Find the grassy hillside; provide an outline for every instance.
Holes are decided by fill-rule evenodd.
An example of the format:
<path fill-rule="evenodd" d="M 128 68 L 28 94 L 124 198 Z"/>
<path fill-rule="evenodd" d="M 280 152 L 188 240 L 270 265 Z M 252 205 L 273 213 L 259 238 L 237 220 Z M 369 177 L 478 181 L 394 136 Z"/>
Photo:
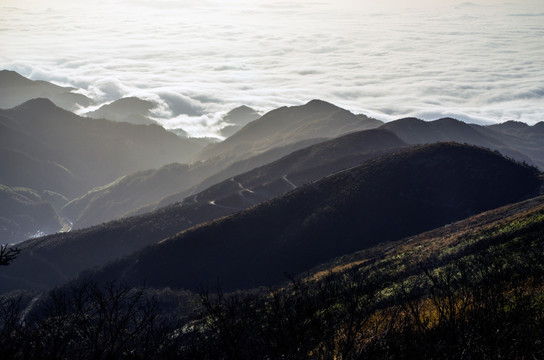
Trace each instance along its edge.
<path fill-rule="evenodd" d="M 132 289 L 117 285 L 99 286 L 93 283 L 61 288 L 39 296 L 35 294 L 0 298 L 0 331 L 7 336 L 0 337 L 3 354 L 12 358 L 22 355 L 38 359 L 75 357 L 85 359 L 104 354 L 114 354 L 115 358 L 250 359 L 342 359 L 375 358 L 385 359 L 540 358 L 544 355 L 540 342 L 544 334 L 544 310 L 542 282 L 544 275 L 544 197 L 529 200 L 489 211 L 409 238 L 381 244 L 331 261 L 278 288 L 229 293 L 201 291 L 199 307 L 193 294 L 169 289 Z M 24 314 L 26 320 L 24 326 L 17 319 Z M 185 315 L 190 308 L 193 316 Z"/>
<path fill-rule="evenodd" d="M 266 202 L 242 212 L 195 227 L 143 250 L 127 258 L 114 263 L 92 276 L 101 280 L 118 279 L 133 284 L 147 284 L 153 287 L 165 287 L 197 289 L 220 281 L 226 289 L 232 289 L 274 284 L 283 279 L 284 273 L 298 273 L 324 262 L 333 257 L 370 247 L 381 242 L 394 240 L 458 220 L 479 212 L 517 201 L 538 193 L 541 182 L 535 169 L 511 161 L 495 153 L 479 148 L 453 144 L 435 144 L 387 155 L 299 188 L 279 198 Z"/>
<path fill-rule="evenodd" d="M 525 202 L 489 211 L 459 222 L 413 237 L 381 245 L 336 260 L 283 288 L 258 294 L 204 295 L 203 301 L 206 308 L 199 321 L 192 324 L 193 331 L 183 339 L 186 356 L 230 359 L 235 357 L 243 359 L 261 358 L 326 359 L 380 358 L 389 359 L 425 358 L 432 359 L 489 358 L 541 358 L 544 354 L 540 342 L 544 334 L 544 310 L 542 282 L 544 278 L 544 197 L 539 197 Z"/>

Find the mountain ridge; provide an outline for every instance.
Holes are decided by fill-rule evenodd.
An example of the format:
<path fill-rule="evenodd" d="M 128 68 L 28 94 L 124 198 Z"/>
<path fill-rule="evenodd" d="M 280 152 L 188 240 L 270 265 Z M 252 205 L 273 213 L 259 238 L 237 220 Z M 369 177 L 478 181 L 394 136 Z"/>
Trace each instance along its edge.
<path fill-rule="evenodd" d="M 46 97 L 52 100 L 58 106 L 71 111 L 77 110 L 79 106 L 88 106 L 93 104 L 93 100 L 83 95 L 72 92 L 76 88 L 59 86 L 45 81 L 33 81 L 21 75 L 14 71 L 6 70 L 0 70 L 0 108 L 5 109 L 12 108 L 32 99 L 42 97 Z"/>
<path fill-rule="evenodd" d="M 357 248 L 410 235 L 448 223 L 478 212 L 531 196 L 541 184 L 534 169 L 522 166 L 484 149 L 452 144 L 435 144 L 384 156 L 294 190 L 279 198 L 262 203 L 240 213 L 199 225 L 144 249 L 89 276 L 102 281 L 115 278 L 135 285 L 145 282 L 148 286 L 196 289 L 213 285 L 219 278 L 224 289 L 232 289 L 271 285 L 283 278 L 284 272 L 295 274 L 323 262 L 328 258 L 351 252 Z M 392 169 L 402 174 L 394 177 L 385 176 Z M 363 204 L 380 204 L 379 209 L 374 206 L 359 208 Z M 455 173 L 455 180 L 443 181 Z M 356 240 L 360 235 L 369 243 Z M 404 185 L 395 185 L 401 178 Z M 335 243 L 328 242 L 329 238 L 337 239 Z M 491 191 L 491 178 L 495 182 Z M 505 197 L 498 199 L 497 194 Z"/>
<path fill-rule="evenodd" d="M 238 155 L 245 152 L 261 152 L 272 147 L 306 139 L 322 137 L 333 138 L 352 131 L 369 129 L 375 127 L 375 123 L 371 121 L 367 123 L 360 117 L 344 109 L 320 100 L 313 100 L 304 105 L 278 108 L 265 114 L 258 119 L 251 122 L 222 142 L 207 146 L 198 156 L 202 159 L 220 155 L 224 157 Z"/>

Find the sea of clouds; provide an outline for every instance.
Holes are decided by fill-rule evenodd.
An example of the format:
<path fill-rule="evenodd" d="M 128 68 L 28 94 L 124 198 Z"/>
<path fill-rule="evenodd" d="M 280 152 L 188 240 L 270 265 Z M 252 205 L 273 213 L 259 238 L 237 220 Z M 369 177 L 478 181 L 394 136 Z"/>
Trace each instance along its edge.
<path fill-rule="evenodd" d="M 95 99 L 100 105 L 129 95 L 154 100 L 158 105 L 152 116 L 166 128 L 182 128 L 194 136 L 214 136 L 224 125 L 222 117 L 228 110 L 243 104 L 263 112 L 280 106 L 301 104 L 317 97 L 358 113 L 363 113 L 386 121 L 406 116 L 415 116 L 429 120 L 449 115 L 468 122 L 488 123 L 516 120 L 533 124 L 544 119 L 544 5 L 530 0 L 513 3 L 496 3 L 490 0 L 480 3 L 444 2 L 443 6 L 410 8 L 402 1 L 390 1 L 388 7 L 362 6 L 363 1 L 315 2 L 240 1 L 108 0 L 81 2 L 54 0 L 46 2 L 5 0 L 0 6 L 0 68 L 14 70 L 25 76 L 80 88 L 80 92 Z"/>

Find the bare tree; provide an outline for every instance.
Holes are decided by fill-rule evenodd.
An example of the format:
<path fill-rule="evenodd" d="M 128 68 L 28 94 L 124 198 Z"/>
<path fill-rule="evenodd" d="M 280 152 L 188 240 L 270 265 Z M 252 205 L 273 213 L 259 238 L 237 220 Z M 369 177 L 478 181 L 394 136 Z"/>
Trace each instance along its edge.
<path fill-rule="evenodd" d="M 6 266 L 10 264 L 17 256 L 21 251 L 21 249 L 8 247 L 7 243 L 6 245 L 0 245 L 0 265 Z"/>

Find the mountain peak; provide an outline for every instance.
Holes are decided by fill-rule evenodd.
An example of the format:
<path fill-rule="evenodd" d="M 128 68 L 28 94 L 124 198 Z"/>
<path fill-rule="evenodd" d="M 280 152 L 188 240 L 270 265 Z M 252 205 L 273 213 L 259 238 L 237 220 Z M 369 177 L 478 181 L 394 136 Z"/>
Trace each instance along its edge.
<path fill-rule="evenodd" d="M 8 70 L 0 70 L 0 87 L 5 88 L 15 86 L 20 86 L 29 84 L 34 82 L 33 81 L 25 77 L 14 71 Z"/>
<path fill-rule="evenodd" d="M 434 121 L 429 122 L 430 124 L 446 126 L 460 128 L 464 127 L 468 127 L 470 126 L 466 123 L 460 120 L 454 118 L 448 117 L 444 117 L 446 118 L 441 118 Z"/>
<path fill-rule="evenodd" d="M 245 113 L 251 112 L 255 112 L 255 110 L 245 105 L 241 105 L 229 111 L 228 114 Z"/>
<path fill-rule="evenodd" d="M 156 105 L 153 101 L 141 99 L 141 98 L 136 97 L 132 96 L 134 97 L 125 97 L 117 100 L 108 105 L 112 106 L 122 107 L 125 106 L 134 106 L 138 107 L 138 111 L 143 110 L 147 110 L 151 109 Z"/>
<path fill-rule="evenodd" d="M 314 99 L 305 104 L 304 107 L 308 107 L 317 108 L 315 107 L 324 108 L 330 108 L 335 107 L 333 108 L 338 108 L 337 106 L 331 103 L 318 99 Z"/>
<path fill-rule="evenodd" d="M 233 120 L 237 123 L 240 117 L 241 118 L 245 119 L 247 118 L 252 120 L 242 121 L 243 122 L 248 122 L 256 119 L 256 118 L 260 117 L 260 114 L 255 110 L 245 105 L 241 105 L 241 106 L 234 108 L 228 112 L 225 116 L 225 119 L 229 120 Z"/>
<path fill-rule="evenodd" d="M 440 122 L 453 123 L 465 123 L 457 119 L 449 117 L 443 117 L 445 118 L 440 118 L 434 121 Z"/>
<path fill-rule="evenodd" d="M 533 128 L 536 129 L 544 129 L 544 121 L 541 121 L 533 125 Z"/>
<path fill-rule="evenodd" d="M 385 124 L 386 127 L 396 126 L 405 125 L 418 125 L 423 124 L 426 122 L 423 120 L 418 118 L 412 117 L 407 117 L 399 119 L 398 119 Z"/>
<path fill-rule="evenodd" d="M 44 109 L 57 109 L 61 110 L 60 108 L 53 103 L 50 99 L 46 98 L 35 98 L 25 102 L 20 105 L 17 106 L 13 109 L 22 110 L 26 110 L 39 108 L 43 110 Z"/>
<path fill-rule="evenodd" d="M 491 125 L 490 126 L 491 128 L 512 129 L 516 129 L 520 130 L 522 129 L 526 129 L 529 125 L 523 122 L 512 120 L 511 120 L 504 122 Z"/>

